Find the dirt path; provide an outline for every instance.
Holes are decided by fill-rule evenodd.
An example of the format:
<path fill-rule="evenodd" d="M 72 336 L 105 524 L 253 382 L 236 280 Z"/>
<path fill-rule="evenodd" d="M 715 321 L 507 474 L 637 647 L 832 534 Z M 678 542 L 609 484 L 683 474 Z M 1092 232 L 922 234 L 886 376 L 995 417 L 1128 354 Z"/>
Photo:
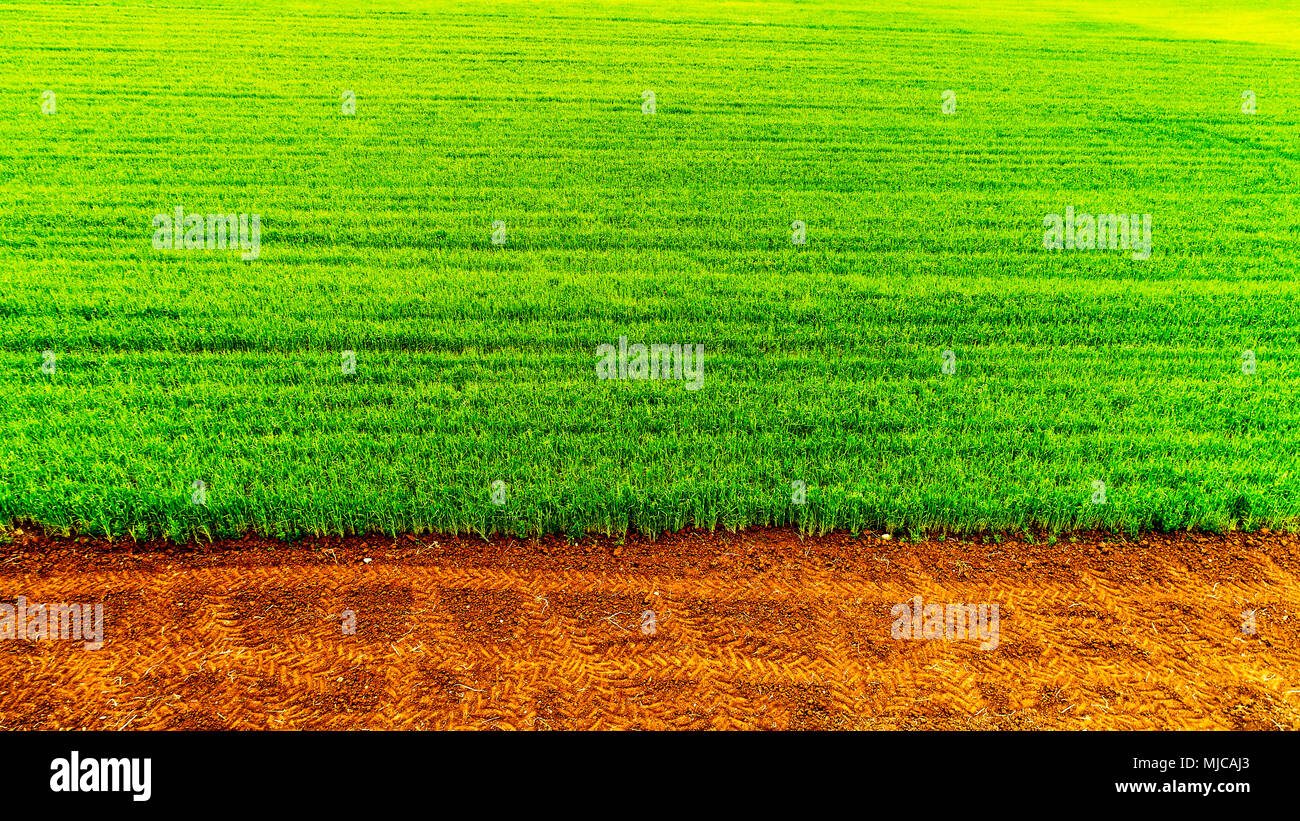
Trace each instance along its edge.
<path fill-rule="evenodd" d="M 328 728 L 570 729 L 575 728 L 1300 728 L 1300 543 L 1294 535 L 1151 536 L 1132 541 L 1088 535 L 1045 544 L 900 541 L 840 534 L 803 540 L 788 530 L 732 534 L 685 533 L 655 541 L 594 539 L 580 543 L 411 537 L 305 541 L 292 546 L 257 540 L 195 548 L 133 547 L 23 535 L 0 549 L 0 603 L 34 605 L 103 602 L 105 644 L 95 651 L 72 639 L 0 638 L 0 728 Z M 997 604 L 997 638 L 894 639 L 895 605 L 914 604 L 916 595 L 926 604 Z M 654 612 L 654 635 L 642 632 L 642 613 Z M 1255 612 L 1255 633 L 1242 631 L 1250 609 Z M 984 636 L 991 637 L 993 609 L 987 607 Z"/>

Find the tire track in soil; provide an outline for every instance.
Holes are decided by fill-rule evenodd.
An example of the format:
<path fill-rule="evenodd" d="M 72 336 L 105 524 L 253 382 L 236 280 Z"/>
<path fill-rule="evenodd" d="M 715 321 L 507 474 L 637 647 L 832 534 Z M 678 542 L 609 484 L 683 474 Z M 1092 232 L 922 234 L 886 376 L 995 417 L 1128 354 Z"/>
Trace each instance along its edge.
<path fill-rule="evenodd" d="M 0 638 L 0 729 L 426 728 L 431 729 L 761 728 L 780 729 L 1300 728 L 1300 543 L 1294 534 L 1078 534 L 1059 541 L 966 538 L 914 542 L 844 534 L 809 537 L 778 529 L 729 533 L 685 532 L 653 539 L 592 537 L 573 544 L 561 538 L 358 537 L 281 543 L 257 537 L 208 545 L 128 544 L 20 533 L 0 550 L 0 603 L 103 602 L 106 645 L 93 652 L 70 640 Z M 897 640 L 890 635 L 891 607 L 918 595 L 927 603 L 996 603 L 1000 607 L 999 644 L 983 651 L 976 640 Z M 642 636 L 638 623 L 645 608 L 657 615 L 658 634 Z M 1255 610 L 1256 633 L 1241 631 L 1246 610 Z M 343 612 L 355 612 L 356 633 L 343 632 Z"/>

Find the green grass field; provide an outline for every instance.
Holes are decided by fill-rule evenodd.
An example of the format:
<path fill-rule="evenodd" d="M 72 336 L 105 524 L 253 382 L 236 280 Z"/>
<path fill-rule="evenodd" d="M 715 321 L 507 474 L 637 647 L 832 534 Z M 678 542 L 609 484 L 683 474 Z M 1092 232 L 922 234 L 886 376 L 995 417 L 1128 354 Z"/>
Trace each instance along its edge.
<path fill-rule="evenodd" d="M 918 3 L 428 3 L 162 2 L 157 4 L 20 2 L 0 4 L 0 523 L 133 537 L 424 531 L 601 532 L 796 523 L 805 529 L 1296 528 L 1300 511 L 1300 15 L 1294 2 L 1186 2 Z M 1082 212 L 1153 214 L 1151 259 L 1119 251 L 1053 251 L 1043 248 L 1045 214 Z M 245 262 L 238 250 L 155 250 L 153 219 L 175 210 L 261 215 L 261 257 Z M 596 379 L 597 345 L 629 341 L 704 345 L 703 382 Z M 806 245 L 792 243 L 793 221 L 806 222 Z M 343 373 L 343 352 L 356 351 L 356 374 Z M 355 92 L 356 115 L 342 113 L 344 91 Z"/>

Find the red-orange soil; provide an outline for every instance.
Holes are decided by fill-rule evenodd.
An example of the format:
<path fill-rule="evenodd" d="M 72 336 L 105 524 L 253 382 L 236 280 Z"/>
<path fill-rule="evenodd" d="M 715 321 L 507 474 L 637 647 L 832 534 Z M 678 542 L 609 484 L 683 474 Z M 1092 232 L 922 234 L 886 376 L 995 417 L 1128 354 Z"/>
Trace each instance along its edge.
<path fill-rule="evenodd" d="M 290 544 L 257 538 L 187 547 L 52 538 L 26 532 L 0 549 L 0 604 L 103 602 L 105 645 L 97 651 L 70 640 L 0 639 L 0 729 L 476 728 L 480 729 L 733 728 L 1099 729 L 1300 728 L 1300 542 L 1294 534 L 1077 535 L 1046 544 L 1012 539 L 913 541 L 843 534 L 803 538 L 788 530 L 755 530 L 734 534 L 690 532 L 653 539 L 531 540 L 428 536 L 310 539 Z M 891 608 L 920 595 L 926 603 L 993 603 L 999 606 L 999 646 L 982 650 L 978 640 L 901 640 L 891 636 Z M 655 635 L 642 634 L 641 614 L 655 613 Z M 1244 611 L 1255 611 L 1255 633 L 1243 632 Z M 344 632 L 345 610 L 355 614 L 355 633 Z"/>

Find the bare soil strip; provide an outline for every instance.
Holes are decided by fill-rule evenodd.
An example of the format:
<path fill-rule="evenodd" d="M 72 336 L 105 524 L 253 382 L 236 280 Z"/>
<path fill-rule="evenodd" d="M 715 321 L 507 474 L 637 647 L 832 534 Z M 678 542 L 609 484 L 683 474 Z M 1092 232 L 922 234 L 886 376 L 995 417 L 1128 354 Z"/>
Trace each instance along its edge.
<path fill-rule="evenodd" d="M 580 729 L 626 728 L 919 729 L 1300 729 L 1300 542 L 1294 534 L 1075 535 L 1047 545 L 992 539 L 911 542 L 841 534 L 805 539 L 788 530 L 757 530 L 734 534 L 688 532 L 654 539 L 520 540 L 401 536 L 278 542 L 256 539 L 186 547 L 58 539 L 27 533 L 0 549 L 0 603 L 104 603 L 104 647 L 94 651 L 70 639 L 0 638 L 0 728 L 176 729 L 383 728 Z M 998 604 L 998 646 L 982 650 L 980 639 L 897 639 L 891 609 L 920 595 L 926 604 Z M 642 633 L 642 613 L 655 613 L 655 634 Z M 1254 610 L 1254 633 L 1242 628 Z"/>

